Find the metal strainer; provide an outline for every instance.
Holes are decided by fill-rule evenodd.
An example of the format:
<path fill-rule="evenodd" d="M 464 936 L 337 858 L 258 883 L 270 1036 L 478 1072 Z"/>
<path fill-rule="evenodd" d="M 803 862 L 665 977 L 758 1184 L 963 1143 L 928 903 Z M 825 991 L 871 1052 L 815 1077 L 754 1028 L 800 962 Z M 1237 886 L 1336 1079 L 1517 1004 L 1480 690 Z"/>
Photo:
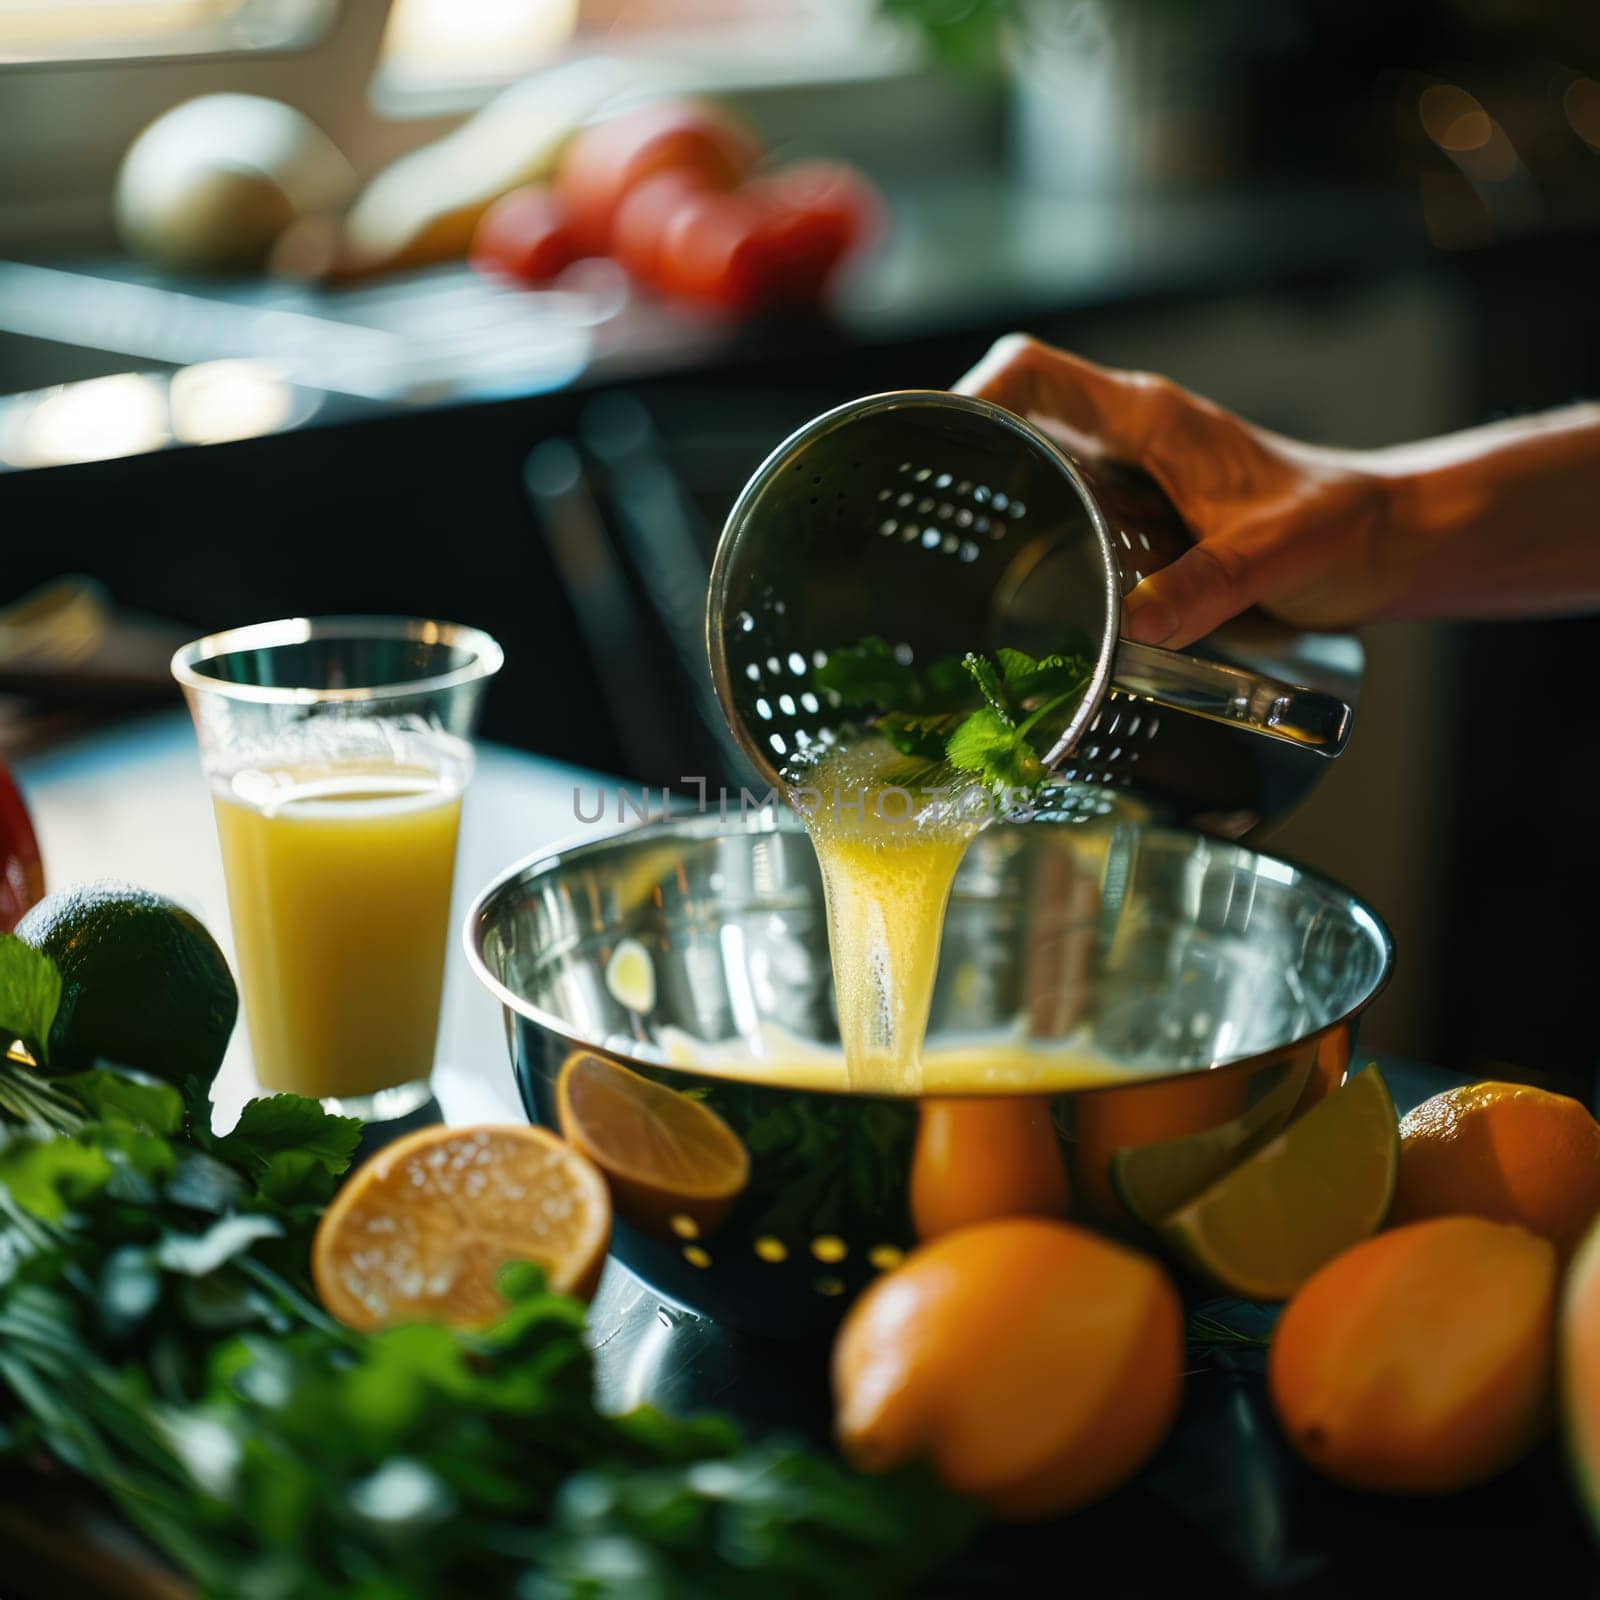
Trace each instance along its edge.
<path fill-rule="evenodd" d="M 1070 630 L 1082 630 L 1095 665 L 1090 687 L 1044 758 L 1060 783 L 1129 794 L 1159 817 L 1235 837 L 1290 810 L 1316 783 L 1348 738 L 1362 667 L 1361 646 L 1349 635 L 1303 635 L 1251 613 L 1183 653 L 1121 639 L 1121 596 L 1190 546 L 1182 521 L 1153 480 L 1125 468 L 1076 462 L 1021 418 L 989 402 L 938 391 L 906 391 L 861 398 L 819 416 L 786 439 L 757 470 L 729 514 L 711 571 L 707 645 L 716 691 L 738 743 L 770 784 L 844 717 L 810 682 L 830 651 L 879 634 L 907 661 L 1009 646 L 1041 656 L 1059 648 Z"/>

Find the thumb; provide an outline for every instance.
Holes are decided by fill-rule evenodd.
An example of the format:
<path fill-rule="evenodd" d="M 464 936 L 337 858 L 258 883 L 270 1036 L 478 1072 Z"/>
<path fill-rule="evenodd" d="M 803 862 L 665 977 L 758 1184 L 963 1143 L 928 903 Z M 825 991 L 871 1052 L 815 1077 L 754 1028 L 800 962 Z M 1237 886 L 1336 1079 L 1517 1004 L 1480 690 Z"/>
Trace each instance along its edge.
<path fill-rule="evenodd" d="M 1240 614 L 1258 599 L 1255 568 L 1248 558 L 1219 538 L 1194 545 L 1171 564 L 1141 581 L 1124 599 L 1124 635 L 1134 642 L 1180 649 Z"/>

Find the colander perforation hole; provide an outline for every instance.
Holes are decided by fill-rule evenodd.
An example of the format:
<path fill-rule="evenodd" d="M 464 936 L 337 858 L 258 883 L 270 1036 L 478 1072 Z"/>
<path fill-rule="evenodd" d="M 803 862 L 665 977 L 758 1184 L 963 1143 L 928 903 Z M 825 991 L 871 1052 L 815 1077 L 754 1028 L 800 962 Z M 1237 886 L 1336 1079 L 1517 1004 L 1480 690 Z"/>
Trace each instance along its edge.
<path fill-rule="evenodd" d="M 788 664 L 790 672 L 797 677 L 802 677 L 806 675 L 808 668 L 805 658 L 798 652 L 791 652 L 788 658 Z"/>
<path fill-rule="evenodd" d="M 781 734 L 775 732 L 769 738 L 769 745 L 774 752 L 780 755 L 785 755 L 789 752 L 787 742 Z"/>
<path fill-rule="evenodd" d="M 959 557 L 964 562 L 970 563 L 976 561 L 979 555 L 979 547 L 969 539 L 961 542 L 959 550 Z"/>
<path fill-rule="evenodd" d="M 745 672 L 747 678 L 752 682 L 758 684 L 761 682 L 761 672 L 759 667 L 756 663 L 752 662 L 746 665 Z"/>
<path fill-rule="evenodd" d="M 1132 541 L 1126 529 L 1119 529 L 1119 536 L 1125 548 L 1131 551 L 1132 547 Z"/>
<path fill-rule="evenodd" d="M 908 543 L 913 542 L 917 539 L 921 531 L 918 525 L 912 522 L 906 522 L 901 529 L 901 537 L 903 541 Z"/>
<path fill-rule="evenodd" d="M 878 530 L 881 535 L 887 537 L 892 536 L 898 528 L 898 521 L 893 518 L 886 518 L 880 525 Z"/>
<path fill-rule="evenodd" d="M 965 508 L 956 510 L 954 518 L 957 526 L 963 528 L 971 527 L 973 523 L 973 514 Z"/>
<path fill-rule="evenodd" d="M 948 472 L 943 472 L 938 475 L 934 481 L 936 488 L 943 489 L 950 487 L 954 480 L 952 475 Z"/>
<path fill-rule="evenodd" d="M 770 721 L 773 715 L 771 705 L 763 696 L 754 701 L 754 708 L 759 718 Z"/>

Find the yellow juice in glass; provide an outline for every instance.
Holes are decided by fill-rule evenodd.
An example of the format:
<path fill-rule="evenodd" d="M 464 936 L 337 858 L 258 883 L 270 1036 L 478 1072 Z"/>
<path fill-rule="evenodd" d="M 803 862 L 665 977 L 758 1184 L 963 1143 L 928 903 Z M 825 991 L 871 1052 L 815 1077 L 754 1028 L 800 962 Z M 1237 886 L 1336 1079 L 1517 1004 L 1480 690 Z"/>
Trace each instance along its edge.
<path fill-rule="evenodd" d="M 449 778 L 417 767 L 337 764 L 242 773 L 214 790 L 215 808 L 256 1075 L 266 1088 L 318 1098 L 350 1098 L 427 1078 L 433 1066 L 464 772 Z"/>

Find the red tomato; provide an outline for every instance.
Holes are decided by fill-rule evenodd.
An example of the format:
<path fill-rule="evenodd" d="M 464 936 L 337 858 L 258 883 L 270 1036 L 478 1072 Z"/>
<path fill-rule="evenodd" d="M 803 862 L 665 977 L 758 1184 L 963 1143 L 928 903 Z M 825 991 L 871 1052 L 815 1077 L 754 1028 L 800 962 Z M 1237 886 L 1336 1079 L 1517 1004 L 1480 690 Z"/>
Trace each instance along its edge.
<path fill-rule="evenodd" d="M 754 165 L 760 151 L 749 134 L 719 114 L 693 102 L 667 100 L 626 112 L 579 132 L 568 147 L 557 176 L 557 193 L 568 203 L 583 253 L 604 254 L 611 246 L 613 221 L 625 196 L 648 177 L 669 170 L 697 172 L 708 186 L 727 189 L 739 183 Z"/>
<path fill-rule="evenodd" d="M 681 197 L 669 215 L 659 238 L 655 262 L 655 285 L 661 292 L 726 312 L 745 312 L 763 303 L 764 274 L 760 241 L 763 212 L 746 194 L 703 190 Z"/>
<path fill-rule="evenodd" d="M 746 185 L 746 191 L 763 213 L 756 247 L 761 259 L 762 295 L 768 301 L 796 301 L 817 298 L 841 260 L 869 234 L 881 209 L 875 191 L 858 172 L 837 163 L 809 162 L 796 164 Z"/>
<path fill-rule="evenodd" d="M 564 202 L 548 189 L 532 185 L 510 191 L 488 207 L 474 234 L 470 252 L 473 265 L 492 275 L 506 275 L 528 283 L 545 282 L 578 258 L 577 238 Z"/>
<path fill-rule="evenodd" d="M 655 188 L 637 201 L 637 213 L 629 217 L 630 245 L 642 263 L 640 278 L 666 293 L 732 312 L 745 312 L 771 304 L 816 300 L 843 258 L 871 231 L 879 209 L 876 194 L 861 176 L 848 167 L 819 162 L 801 164 L 746 183 L 730 195 L 701 187 Z"/>
<path fill-rule="evenodd" d="M 40 852 L 26 805 L 8 768 L 0 762 L 0 930 L 10 932 L 26 911 L 44 896 L 44 883 Z"/>
<path fill-rule="evenodd" d="M 643 180 L 624 197 L 613 222 L 611 248 L 615 258 L 639 284 L 658 289 L 663 287 L 659 257 L 662 238 L 681 207 L 689 200 L 709 191 L 701 174 L 690 171 L 666 171 Z"/>

